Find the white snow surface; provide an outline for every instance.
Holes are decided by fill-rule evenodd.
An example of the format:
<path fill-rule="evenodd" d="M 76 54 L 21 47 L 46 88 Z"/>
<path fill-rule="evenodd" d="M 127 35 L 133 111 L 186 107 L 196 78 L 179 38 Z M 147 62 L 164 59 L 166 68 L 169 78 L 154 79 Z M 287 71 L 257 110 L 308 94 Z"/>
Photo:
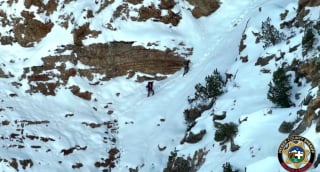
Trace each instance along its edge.
<path fill-rule="evenodd" d="M 292 92 L 301 94 L 298 100 L 293 99 L 298 106 L 289 108 L 276 108 L 267 98 L 268 84 L 271 80 L 273 71 L 284 61 L 290 62 L 294 58 L 301 58 L 301 49 L 289 54 L 289 48 L 300 43 L 303 34 L 293 29 L 297 34 L 291 41 L 289 45 L 283 42 L 274 47 L 263 49 L 261 44 L 255 44 L 255 37 L 250 33 L 259 29 L 268 16 L 279 29 L 280 13 L 289 10 L 287 20 L 295 16 L 298 0 L 222 0 L 220 8 L 210 16 L 194 19 L 190 11 L 182 7 L 191 5 L 182 0 L 176 10 L 181 12 L 182 19 L 177 27 L 151 21 L 138 22 L 115 20 L 116 32 L 105 29 L 106 19 L 112 15 L 112 10 L 123 1 L 117 1 L 90 20 L 90 27 L 103 32 L 98 38 L 89 38 L 83 42 L 87 44 L 112 41 L 134 41 L 136 45 L 145 45 L 149 42 L 159 42 L 158 49 L 175 47 L 181 42 L 194 49 L 191 59 L 191 71 L 182 78 L 182 70 L 170 75 L 164 80 L 155 82 L 155 96 L 146 97 L 145 83 L 138 83 L 124 76 L 115 78 L 98 85 L 90 85 L 88 80 L 77 76 L 70 79 L 66 87 L 76 84 L 83 90 L 93 92 L 92 101 L 87 101 L 74 96 L 69 90 L 62 87 L 57 90 L 57 96 L 47 96 L 25 93 L 29 87 L 26 79 L 21 81 L 23 85 L 19 88 L 12 86 L 11 82 L 18 81 L 19 77 L 0 79 L 0 109 L 0 121 L 9 120 L 9 125 L 1 125 L 0 136 L 9 136 L 18 124 L 13 121 L 17 120 L 50 121 L 47 125 L 24 126 L 25 134 L 54 138 L 56 140 L 45 144 L 37 140 L 25 140 L 23 149 L 9 148 L 10 141 L 2 140 L 0 157 L 10 159 L 14 157 L 18 159 L 33 159 L 34 165 L 21 171 L 75 171 L 70 167 L 79 161 L 85 165 L 77 171 L 100 171 L 93 164 L 101 158 L 107 158 L 109 148 L 117 147 L 120 151 L 120 157 L 112 171 L 119 172 L 129 171 L 128 168 L 139 167 L 140 172 L 159 172 L 164 170 L 171 151 L 178 150 L 179 155 L 192 156 L 195 151 L 201 148 L 209 150 L 206 160 L 198 172 L 222 172 L 222 164 L 229 161 L 234 167 L 243 171 L 246 167 L 248 172 L 284 171 L 278 162 L 277 151 L 279 144 L 289 135 L 279 133 L 278 128 L 283 121 L 294 121 L 297 117 L 296 112 L 301 109 L 299 105 L 304 97 L 310 92 L 314 92 L 309 83 L 303 82 L 302 87 L 294 87 Z M 194 87 L 198 82 L 203 83 L 205 76 L 210 75 L 216 67 L 222 74 L 226 72 L 236 74 L 235 78 L 227 83 L 224 94 L 220 96 L 212 109 L 203 113 L 192 130 L 196 132 L 204 129 L 208 132 L 198 144 L 180 144 L 187 127 L 182 112 L 189 107 L 186 97 L 194 95 Z M 59 45 L 72 43 L 71 27 L 67 30 L 56 24 L 48 35 L 32 48 L 23 48 L 17 44 L 0 46 L 0 60 L 2 71 L 21 77 L 24 67 L 42 64 L 41 57 L 52 54 Z M 219 143 L 213 141 L 215 130 L 210 113 L 214 112 L 219 114 L 226 110 L 228 116 L 222 122 L 234 122 L 247 117 L 247 121 L 239 124 L 239 132 L 234 142 L 242 147 L 237 152 L 230 152 L 229 147 L 227 152 L 221 152 Z M 61 13 L 68 13 L 72 12 L 78 26 L 86 22 L 82 16 L 83 9 L 98 9 L 92 1 L 72 1 Z M 102 127 L 93 129 L 80 123 L 87 122 L 99 123 L 118 120 L 118 132 L 112 134 L 118 141 L 114 144 L 102 142 L 106 129 Z M 272 60 L 264 68 L 271 70 L 271 73 L 261 73 L 262 66 L 254 66 L 259 57 L 286 51 L 286 58 L 278 61 Z M 315 133 L 314 124 L 302 134 L 314 143 L 316 150 L 320 149 L 319 144 L 320 136 Z M 75 146 L 88 146 L 85 151 L 77 150 L 65 157 L 60 151 Z M 248 46 L 239 54 L 239 43 L 244 30 L 248 36 L 244 43 Z M 8 13 L 19 15 L 23 7 L 20 0 L 15 10 L 7 6 Z M 0 162 L 0 171 L 15 171 L 6 163 Z M 310 17 L 314 19 L 319 12 L 320 8 L 309 8 L 313 10 Z M 108 115 L 104 106 L 110 102 L 108 109 L 114 111 L 113 115 Z M 247 64 L 240 61 L 240 56 L 249 56 Z M 40 150 L 34 149 L 29 146 L 44 145 Z M 145 5 L 158 1 L 144 0 Z M 74 114 L 73 118 L 65 118 L 65 114 Z M 159 151 L 157 146 L 166 147 L 165 151 Z M 55 12 L 51 17 L 57 19 L 59 12 Z M 310 172 L 320 171 L 320 167 L 316 169 L 310 168 Z M 16 93 L 18 97 L 9 97 L 10 93 Z M 290 32 L 284 29 L 285 34 Z M 80 64 L 82 68 L 87 67 Z"/>

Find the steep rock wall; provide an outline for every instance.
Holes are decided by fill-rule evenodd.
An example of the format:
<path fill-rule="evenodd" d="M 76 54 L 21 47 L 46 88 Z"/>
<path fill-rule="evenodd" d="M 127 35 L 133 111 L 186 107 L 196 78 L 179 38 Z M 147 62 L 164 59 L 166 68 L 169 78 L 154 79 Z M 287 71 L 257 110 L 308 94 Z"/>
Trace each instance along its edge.
<path fill-rule="evenodd" d="M 177 55 L 171 50 L 163 51 L 153 49 L 149 49 L 139 46 L 132 46 L 133 42 L 114 42 L 107 44 L 94 44 L 87 46 L 79 46 L 69 45 L 61 49 L 57 49 L 58 52 L 63 52 L 70 49 L 73 52 L 69 55 L 62 55 L 42 57 L 43 65 L 23 69 L 25 71 L 21 78 L 27 78 L 30 84 L 30 93 L 40 92 L 46 95 L 55 95 L 55 89 L 67 83 L 69 78 L 77 75 L 88 78 L 88 80 L 93 80 L 95 74 L 102 74 L 104 78 L 99 78 L 99 80 L 108 80 L 113 77 L 122 76 L 134 72 L 140 72 L 154 75 L 159 73 L 164 74 L 171 74 L 181 69 L 184 58 Z M 90 69 L 77 68 L 77 63 L 81 63 L 90 66 Z M 69 62 L 74 64 L 75 68 L 66 68 L 66 63 Z M 50 72 L 55 69 L 61 73 L 59 74 Z M 141 77 L 138 81 L 144 81 Z M 160 79 L 164 79 L 166 77 L 161 77 Z M 59 79 L 57 81 L 51 81 Z M 153 78 L 154 79 L 158 79 L 160 78 Z"/>

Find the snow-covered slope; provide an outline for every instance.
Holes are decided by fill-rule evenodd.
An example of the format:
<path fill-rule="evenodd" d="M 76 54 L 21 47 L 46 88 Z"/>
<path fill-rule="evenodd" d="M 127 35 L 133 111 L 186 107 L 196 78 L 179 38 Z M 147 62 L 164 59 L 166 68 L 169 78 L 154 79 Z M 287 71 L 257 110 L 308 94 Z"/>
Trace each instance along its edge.
<path fill-rule="evenodd" d="M 0 78 L 0 129 L 0 170 L 5 171 L 15 171 L 13 157 L 19 164 L 17 168 L 21 171 L 100 171 L 104 169 L 117 172 L 122 172 L 137 168 L 142 172 L 159 172 L 165 168 L 171 151 L 177 150 L 179 156 L 193 156 L 194 152 L 200 149 L 209 151 L 205 157 L 206 160 L 198 171 L 205 172 L 222 172 L 222 164 L 229 162 L 235 167 L 243 171 L 251 172 L 284 171 L 278 162 L 277 155 L 278 144 L 289 135 L 280 133 L 278 129 L 282 121 L 293 121 L 297 118 L 296 111 L 307 108 L 299 105 L 309 92 L 316 94 L 317 88 L 311 89 L 311 85 L 304 80 L 301 87 L 294 86 L 291 98 L 297 106 L 289 108 L 276 108 L 267 98 L 268 84 L 271 80 L 273 71 L 284 62 L 290 63 L 294 58 L 303 60 L 301 46 L 295 51 L 289 53 L 289 48 L 300 43 L 303 35 L 299 28 L 281 29 L 289 37 L 291 33 L 295 33 L 288 44 L 285 40 L 275 46 L 264 49 L 262 43 L 256 44 L 253 32 L 260 32 L 261 22 L 270 17 L 273 24 L 279 29 L 281 21 L 280 14 L 288 10 L 286 21 L 294 18 L 297 13 L 298 0 L 249 0 L 243 1 L 221 0 L 221 7 L 208 17 L 194 18 L 189 9 L 193 7 L 185 1 L 178 1 L 173 11 L 179 13 L 182 18 L 177 26 L 149 20 L 142 22 L 116 19 L 112 24 L 116 30 L 112 31 L 105 28 L 114 11 L 123 1 L 118 0 L 108 6 L 93 18 L 84 18 L 84 9 L 99 10 L 97 3 L 82 1 L 72 1 L 62 9 L 62 4 L 57 4 L 61 11 L 54 12 L 50 17 L 43 15 L 36 16 L 40 21 L 57 20 L 61 14 L 72 14 L 75 20 L 74 26 L 66 29 L 59 25 L 53 26 L 51 32 L 32 48 L 21 47 L 18 43 L 0 46 L 0 59 L 1 69 L 6 73 L 16 77 Z M 177 47 L 182 42 L 188 47 L 193 47 L 193 54 L 188 57 L 192 61 L 190 72 L 182 77 L 183 69 L 160 81 L 155 81 L 155 96 L 146 97 L 145 83 L 135 82 L 135 78 L 128 79 L 124 76 L 101 82 L 95 86 L 86 78 L 78 76 L 71 77 L 66 85 L 57 89 L 55 96 L 45 96 L 39 93 L 33 94 L 26 93 L 30 84 L 27 79 L 19 78 L 23 73 L 23 68 L 42 65 L 41 57 L 55 54 L 54 50 L 59 46 L 73 43 L 72 29 L 90 22 L 90 29 L 101 31 L 99 37 L 88 37 L 83 41 L 84 45 L 114 41 L 134 41 L 134 45 L 144 45 L 156 42 L 158 46 L 150 47 L 162 50 Z M 190 106 L 186 98 L 194 94 L 194 86 L 198 83 L 203 83 L 205 76 L 210 75 L 216 67 L 221 73 L 232 73 L 235 77 L 227 83 L 224 94 L 219 96 L 212 109 L 205 111 L 197 120 L 197 124 L 191 129 L 195 133 L 205 129 L 206 133 L 200 142 L 194 144 L 180 143 L 185 134 L 187 126 L 182 112 Z M 213 124 L 211 113 L 220 114 L 225 111 L 227 116 L 222 122 L 233 122 L 238 123 L 239 119 L 248 119 L 239 125 L 239 132 L 234 141 L 241 147 L 237 152 L 231 152 L 228 145 L 227 152 L 221 151 L 221 146 L 213 139 L 216 129 Z M 76 84 L 82 90 L 87 90 L 93 93 L 90 102 L 75 96 L 66 88 Z M 315 132 L 315 125 L 311 125 L 302 135 L 310 139 L 318 150 L 320 138 Z M 258 58 L 274 54 L 280 57 L 280 52 L 285 52 L 285 58 L 278 60 L 272 59 L 264 66 L 255 65 Z M 21 0 L 15 6 L 1 7 L 9 13 L 19 15 L 24 8 Z M 319 8 L 313 7 L 309 15 L 312 20 L 319 20 Z M 239 45 L 244 32 L 248 36 L 244 41 L 246 48 L 239 53 Z M 144 0 L 143 5 L 158 4 L 156 0 Z M 69 67 L 90 68 L 82 64 L 75 66 L 71 63 Z M 24 168 L 20 160 L 31 160 Z M 243 62 L 240 58 L 248 55 L 248 62 Z M 269 74 L 262 72 L 262 68 L 270 70 Z M 294 97 L 295 93 L 300 93 L 299 100 Z M 13 82 L 19 82 L 21 86 L 14 86 Z M 138 15 L 132 10 L 130 16 Z M 309 172 L 319 171 L 319 167 Z M 3 29 L 2 34 L 10 33 Z M 103 167 L 104 163 L 109 165 Z"/>

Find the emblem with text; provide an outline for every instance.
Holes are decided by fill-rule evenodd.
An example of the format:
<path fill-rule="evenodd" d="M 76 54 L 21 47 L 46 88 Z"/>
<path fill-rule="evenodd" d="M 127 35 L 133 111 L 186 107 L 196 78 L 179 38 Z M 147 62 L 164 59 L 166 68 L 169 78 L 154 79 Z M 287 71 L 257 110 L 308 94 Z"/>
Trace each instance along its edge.
<path fill-rule="evenodd" d="M 280 145 L 278 149 L 278 158 L 280 163 L 282 167 L 290 172 L 303 172 L 310 168 L 312 165 L 315 159 L 315 149 L 313 145 L 307 138 L 300 136 L 289 136 L 291 137 L 285 139 Z"/>

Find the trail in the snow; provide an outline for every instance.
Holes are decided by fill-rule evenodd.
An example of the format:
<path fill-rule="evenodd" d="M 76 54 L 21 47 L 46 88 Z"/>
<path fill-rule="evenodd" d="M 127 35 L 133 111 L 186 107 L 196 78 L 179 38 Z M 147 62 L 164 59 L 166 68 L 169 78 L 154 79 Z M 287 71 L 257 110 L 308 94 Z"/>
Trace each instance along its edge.
<path fill-rule="evenodd" d="M 207 19 L 199 19 L 198 24 L 202 31 L 198 31 L 198 38 L 193 40 L 188 40 L 188 36 L 186 36 L 187 42 L 191 42 L 194 47 L 194 54 L 190 57 L 192 61 L 190 73 L 181 78 L 182 71 L 177 72 L 164 81 L 155 82 L 155 85 L 160 85 L 159 90 L 156 91 L 154 96 L 147 98 L 145 93 L 137 92 L 133 93 L 131 99 L 136 100 L 136 103 L 126 103 L 125 98 L 119 103 L 122 110 L 119 115 L 119 123 L 121 123 L 119 130 L 121 157 L 118 170 L 122 169 L 128 166 L 133 168 L 138 165 L 143 166 L 142 171 L 160 171 L 163 169 L 170 151 L 174 150 L 177 145 L 179 145 L 185 131 L 185 125 L 183 115 L 183 110 L 188 108 L 187 98 L 194 90 L 194 85 L 198 82 L 203 81 L 205 76 L 211 74 L 214 68 L 218 68 L 223 74 L 234 61 L 237 51 L 238 42 L 232 42 L 237 36 L 240 41 L 241 34 L 238 32 L 242 32 L 246 21 L 247 7 L 250 2 L 242 3 L 236 3 L 229 1 L 224 1 L 220 9 Z M 157 147 L 158 144 L 167 147 L 165 151 L 160 152 Z M 192 34 L 196 34 L 192 31 L 184 30 L 185 35 Z M 230 45 L 228 50 L 224 50 L 226 45 Z M 122 124 L 129 121 L 133 122 L 126 125 Z M 141 88 L 144 88 L 145 83 L 141 83 Z M 160 122 L 160 119 L 165 119 L 165 122 Z M 125 138 L 132 138 L 129 141 Z M 232 22 L 236 19 L 236 23 Z M 234 39 L 227 39 L 230 37 Z"/>

